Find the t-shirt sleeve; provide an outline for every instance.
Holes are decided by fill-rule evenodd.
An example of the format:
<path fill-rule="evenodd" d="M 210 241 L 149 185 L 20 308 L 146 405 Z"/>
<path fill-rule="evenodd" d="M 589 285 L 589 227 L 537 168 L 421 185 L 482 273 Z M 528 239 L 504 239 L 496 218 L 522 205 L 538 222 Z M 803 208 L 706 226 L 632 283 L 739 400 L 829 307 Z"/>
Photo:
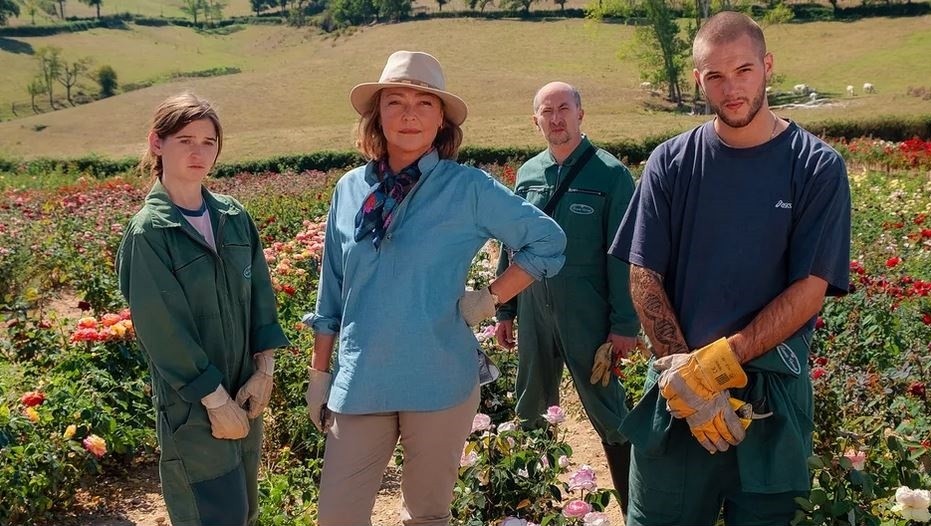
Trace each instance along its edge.
<path fill-rule="evenodd" d="M 662 146 L 651 154 L 609 251 L 611 255 L 631 264 L 647 268 L 663 275 L 668 267 L 670 240 L 670 202 L 669 195 L 665 187 L 664 175 L 667 169 Z"/>
<path fill-rule="evenodd" d="M 851 226 L 851 197 L 845 164 L 840 156 L 833 152 L 819 161 L 814 175 L 805 186 L 800 199 L 796 199 L 797 208 L 789 244 L 789 283 L 794 282 L 812 275 L 820 277 L 828 283 L 827 296 L 841 296 L 848 293 Z"/>

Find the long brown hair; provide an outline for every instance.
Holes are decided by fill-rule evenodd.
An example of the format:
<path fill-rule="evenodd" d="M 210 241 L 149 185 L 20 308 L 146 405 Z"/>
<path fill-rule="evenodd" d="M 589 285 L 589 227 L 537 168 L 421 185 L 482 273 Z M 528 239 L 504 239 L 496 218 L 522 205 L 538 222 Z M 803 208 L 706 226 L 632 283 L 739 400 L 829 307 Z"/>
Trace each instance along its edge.
<path fill-rule="evenodd" d="M 149 133 L 154 133 L 162 139 L 177 133 L 190 123 L 203 119 L 209 119 L 214 125 L 217 136 L 217 159 L 222 150 L 223 138 L 223 131 L 216 111 L 210 102 L 191 93 L 187 92 L 170 97 L 161 103 L 155 110 Z M 161 179 L 163 170 L 161 156 L 155 154 L 147 143 L 146 149 L 141 158 L 138 168 L 143 175 L 153 175 Z"/>
<path fill-rule="evenodd" d="M 387 142 L 381 125 L 379 109 L 382 90 L 378 90 L 372 98 L 371 110 L 360 117 L 356 127 L 356 147 L 367 160 L 378 160 L 387 155 Z M 458 155 L 458 151 L 463 139 L 463 134 L 460 126 L 447 119 L 444 111 L 444 121 L 435 138 L 433 144 L 441 159 L 448 159 L 455 160 Z"/>

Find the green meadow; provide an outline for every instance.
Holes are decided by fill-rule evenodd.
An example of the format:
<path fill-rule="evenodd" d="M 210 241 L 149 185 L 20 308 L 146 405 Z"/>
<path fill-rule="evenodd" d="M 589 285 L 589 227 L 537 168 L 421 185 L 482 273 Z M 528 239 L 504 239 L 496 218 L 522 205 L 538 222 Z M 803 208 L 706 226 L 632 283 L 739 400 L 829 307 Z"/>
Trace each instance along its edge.
<path fill-rule="evenodd" d="M 340 36 L 323 35 L 314 29 L 279 26 L 238 26 L 224 34 L 172 26 L 155 28 L 129 24 L 125 30 L 104 29 L 36 38 L 0 37 L 0 71 L 5 71 L 0 93 L 0 155 L 19 157 L 75 157 L 92 153 L 109 156 L 135 155 L 140 149 L 152 108 L 168 94 L 190 89 L 218 103 L 227 133 L 223 159 L 232 160 L 317 150 L 351 148 L 354 115 L 346 97 L 353 84 L 377 79 L 386 57 L 396 49 L 423 49 L 438 56 L 446 69 L 449 88 L 469 102 L 470 115 L 465 127 L 466 144 L 522 146 L 540 143 L 530 122 L 530 100 L 536 88 L 549 80 L 562 79 L 580 86 L 586 111 L 584 128 L 594 139 L 608 141 L 684 130 L 706 118 L 669 111 L 661 96 L 640 88 L 640 65 L 623 53 L 633 38 L 633 26 L 573 19 L 533 21 L 458 19 L 432 20 L 368 26 Z M 856 120 L 881 115 L 931 114 L 931 102 L 907 94 L 909 87 L 931 87 L 931 16 L 908 18 L 874 18 L 851 22 L 792 23 L 765 28 L 781 83 L 774 88 L 785 91 L 798 83 L 807 84 L 832 103 L 813 107 L 778 110 L 781 114 L 804 123 L 842 119 Z M 33 116 L 25 88 L 36 67 L 32 53 L 44 46 L 60 46 L 66 58 L 93 57 L 96 64 L 113 66 L 121 83 L 136 83 L 218 67 L 237 67 L 241 73 L 207 78 L 181 78 L 81 106 Z M 876 85 L 873 96 L 861 93 L 864 81 Z M 844 89 L 853 84 L 858 95 L 849 98 Z M 15 101 L 19 118 L 12 118 L 10 105 Z"/>

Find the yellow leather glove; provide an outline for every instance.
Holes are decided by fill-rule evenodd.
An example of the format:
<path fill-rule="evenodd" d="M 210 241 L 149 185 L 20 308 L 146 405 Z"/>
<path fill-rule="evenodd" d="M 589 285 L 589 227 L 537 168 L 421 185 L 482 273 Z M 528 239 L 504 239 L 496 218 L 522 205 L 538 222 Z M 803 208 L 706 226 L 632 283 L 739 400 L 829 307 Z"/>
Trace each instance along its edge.
<path fill-rule="evenodd" d="M 702 348 L 687 354 L 670 355 L 656 360 L 653 365 L 654 369 L 660 373 L 658 384 L 662 395 L 667 401 L 667 407 L 676 418 L 686 418 L 694 413 L 708 401 L 725 389 L 744 387 L 747 383 L 747 377 L 726 338 L 722 338 Z"/>
<path fill-rule="evenodd" d="M 249 419 L 257 418 L 269 404 L 273 388 L 273 379 L 275 359 L 273 349 L 254 354 L 256 370 L 245 384 L 238 391 L 235 399 L 237 404 L 247 410 Z"/>
<path fill-rule="evenodd" d="M 215 391 L 201 399 L 201 403 L 205 406 L 211 426 L 211 433 L 214 438 L 235 440 L 244 438 L 248 435 L 250 428 L 247 413 L 232 400 L 225 388 L 220 384 Z"/>
<path fill-rule="evenodd" d="M 311 367 L 309 370 L 309 384 L 305 393 L 305 397 L 310 417 L 314 425 L 318 430 L 325 434 L 327 433 L 333 421 L 333 416 L 327 406 L 328 397 L 332 380 L 332 374 L 327 372 L 318 370 Z"/>
<path fill-rule="evenodd" d="M 610 341 L 599 346 L 595 353 L 590 383 L 594 385 L 600 383 L 604 388 L 608 385 L 612 375 L 613 357 L 613 347 Z"/>
<path fill-rule="evenodd" d="M 733 401 L 726 390 L 716 394 L 702 405 L 696 412 L 686 418 L 692 434 L 707 451 L 712 454 L 725 451 L 731 446 L 737 446 L 745 437 L 745 431 L 750 422 L 750 419 L 741 419 L 735 411 Z M 739 406 L 744 402 L 738 401 Z"/>

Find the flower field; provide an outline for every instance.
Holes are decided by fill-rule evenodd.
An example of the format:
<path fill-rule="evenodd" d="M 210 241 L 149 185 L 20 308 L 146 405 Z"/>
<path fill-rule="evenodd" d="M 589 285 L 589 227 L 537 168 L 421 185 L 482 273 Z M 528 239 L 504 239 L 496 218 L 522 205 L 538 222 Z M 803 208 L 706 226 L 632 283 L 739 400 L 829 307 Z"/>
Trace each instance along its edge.
<path fill-rule="evenodd" d="M 132 318 L 119 295 L 112 263 L 125 223 L 141 203 L 150 183 L 131 176 L 99 180 L 73 173 L 29 171 L 0 174 L 0 440 L 0 524 L 41 524 L 73 505 L 74 489 L 93 484 L 96 476 L 124 474 L 134 460 L 156 451 L 147 367 L 134 340 Z M 827 301 L 819 318 L 810 363 L 815 395 L 815 452 L 810 461 L 814 489 L 807 499 L 800 499 L 796 525 L 903 525 L 928 523 L 928 491 L 931 487 L 931 256 L 931 143 L 918 140 L 895 143 L 863 139 L 835 144 L 848 161 L 854 204 L 850 296 Z M 277 293 L 280 319 L 295 347 L 279 353 L 274 399 L 265 415 L 266 438 L 261 485 L 261 524 L 315 525 L 315 503 L 324 441 L 307 416 L 303 398 L 311 336 L 298 321 L 314 305 L 325 214 L 337 172 L 247 174 L 209 182 L 214 191 L 231 194 L 246 205 L 259 227 Z M 514 421 L 515 356 L 495 349 L 486 324 L 476 335 L 503 372 L 501 380 L 482 388 L 482 404 L 463 452 L 453 508 L 455 524 L 521 526 L 532 524 L 607 526 L 605 507 L 613 498 L 608 475 L 573 462 L 559 406 L 549 409 L 547 429 L 525 431 Z M 474 261 L 469 286 L 480 287 L 493 277 L 494 255 L 483 250 Z M 640 356 L 628 363 L 626 374 L 632 402 L 636 398 L 648 363 Z M 487 168 L 503 180 L 514 178 L 513 166 L 491 166 Z"/>

